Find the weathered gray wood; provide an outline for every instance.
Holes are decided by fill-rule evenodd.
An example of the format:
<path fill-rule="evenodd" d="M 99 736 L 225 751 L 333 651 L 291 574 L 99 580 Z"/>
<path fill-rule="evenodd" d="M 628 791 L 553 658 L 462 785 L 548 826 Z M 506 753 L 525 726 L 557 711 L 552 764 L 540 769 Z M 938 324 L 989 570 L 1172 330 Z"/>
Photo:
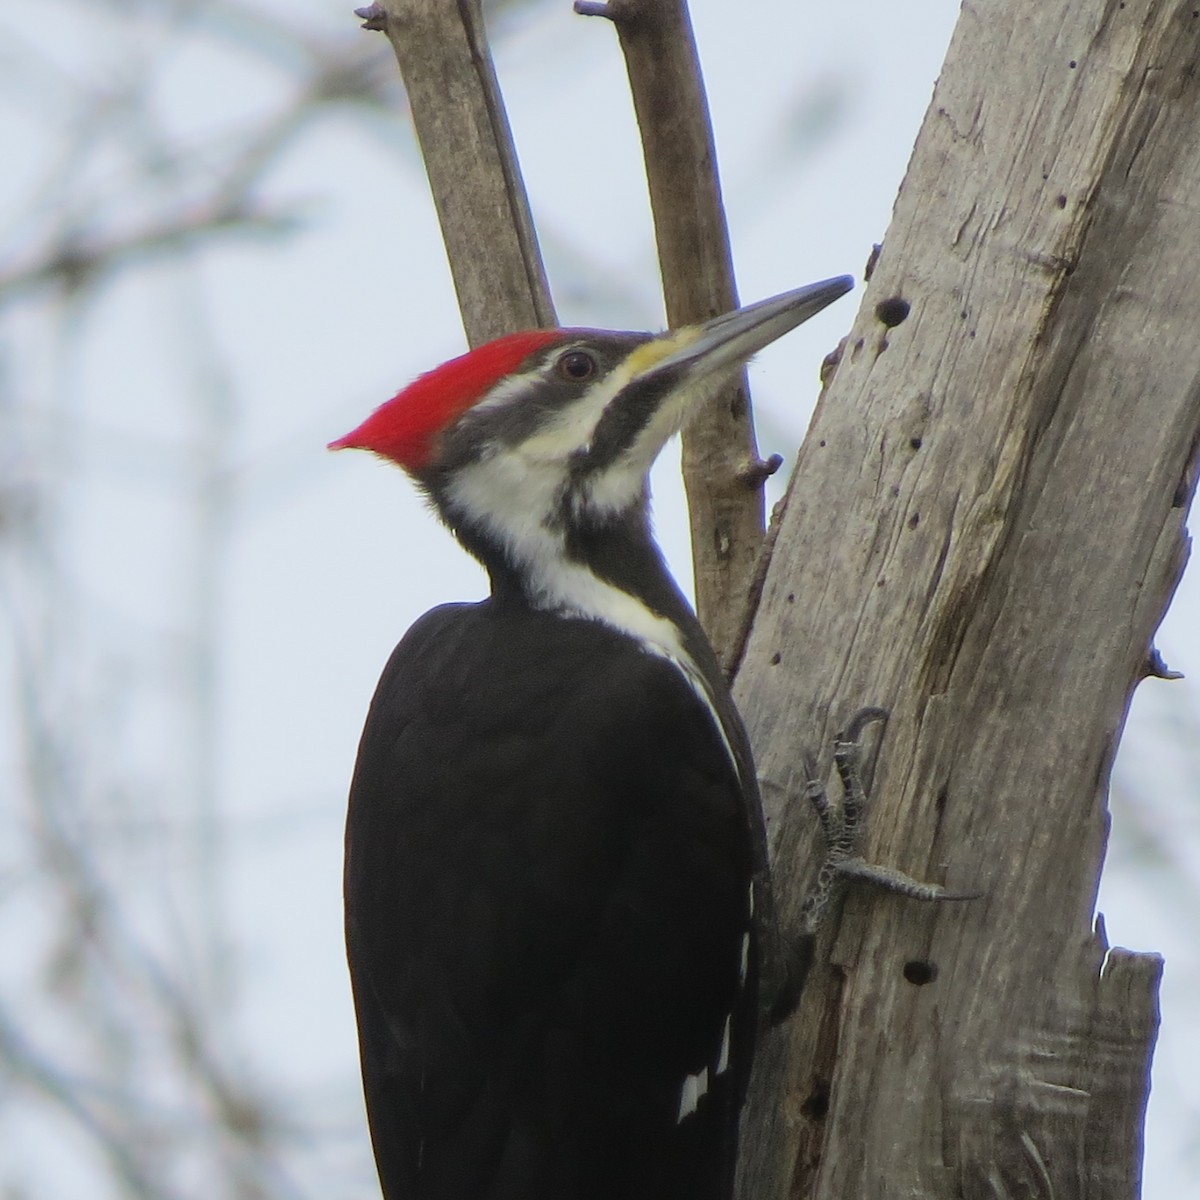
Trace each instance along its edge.
<path fill-rule="evenodd" d="M 473 347 L 514 329 L 554 326 L 556 320 L 506 116 L 495 75 L 478 0 L 381 0 L 362 12 L 372 27 L 385 29 L 398 60 L 439 219 L 468 340 Z"/>
<path fill-rule="evenodd" d="M 686 0 L 612 0 L 606 5 L 576 4 L 577 12 L 602 13 L 615 23 L 624 55 L 643 148 L 668 322 L 673 327 L 704 321 L 738 305 L 709 113 Z M 720 659 L 726 662 L 744 623 L 745 600 L 763 537 L 765 472 L 758 456 L 745 373 L 696 416 L 683 434 L 683 474 L 689 509 L 697 613 Z"/>
<path fill-rule="evenodd" d="M 811 816 L 798 797 L 801 749 L 824 745 L 856 706 L 881 703 L 893 711 L 876 769 L 868 857 L 983 897 L 932 907 L 892 897 L 855 893 L 794 1018 L 765 1042 L 747 1116 L 741 1194 L 748 1199 L 916 1197 L 1132 1197 L 1138 1190 L 1141 1130 L 1157 1011 L 1158 958 L 1111 951 L 1091 926 L 1107 831 L 1107 776 L 1133 687 L 1147 671 L 1149 643 L 1186 559 L 1185 512 L 1193 491 L 1200 426 L 1200 21 L 1192 0 L 1044 0 L 964 7 L 876 268 L 840 366 L 814 417 L 735 690 L 756 746 L 776 859 L 777 902 L 792 919 L 816 861 Z"/>

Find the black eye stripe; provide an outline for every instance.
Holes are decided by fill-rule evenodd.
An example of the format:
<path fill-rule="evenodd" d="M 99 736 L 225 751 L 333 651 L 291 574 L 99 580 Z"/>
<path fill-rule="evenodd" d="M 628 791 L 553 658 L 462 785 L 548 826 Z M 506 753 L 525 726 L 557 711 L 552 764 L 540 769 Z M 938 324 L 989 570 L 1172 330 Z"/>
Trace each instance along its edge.
<path fill-rule="evenodd" d="M 599 471 L 611 465 L 621 454 L 632 446 L 666 396 L 679 383 L 680 370 L 658 371 L 632 381 L 611 400 L 596 425 L 591 444 L 586 453 L 573 457 L 570 464 L 572 476 L 577 479 L 591 472 Z"/>

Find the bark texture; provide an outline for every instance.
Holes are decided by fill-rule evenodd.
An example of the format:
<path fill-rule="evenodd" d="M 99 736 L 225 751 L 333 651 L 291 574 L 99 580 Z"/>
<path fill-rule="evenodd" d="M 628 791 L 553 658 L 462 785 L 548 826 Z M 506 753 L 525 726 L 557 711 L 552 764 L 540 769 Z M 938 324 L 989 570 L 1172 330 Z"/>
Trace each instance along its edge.
<path fill-rule="evenodd" d="M 1151 640 L 1186 559 L 1185 511 L 1193 490 L 1200 425 L 1200 272 L 1200 16 L 1191 1 L 1051 2 L 964 7 L 862 308 L 806 441 L 735 690 L 759 758 L 781 913 L 793 920 L 818 858 L 811 815 L 799 797 L 801 749 L 821 749 L 856 707 L 881 703 L 893 713 L 877 761 L 867 857 L 981 898 L 937 906 L 854 892 L 819 959 L 797 1015 L 765 1041 L 745 1118 L 742 1197 L 1133 1197 L 1139 1190 L 1142 1124 L 1157 1013 L 1158 957 L 1110 949 L 1092 913 L 1108 828 L 1107 776 L 1134 686 L 1150 669 Z"/>

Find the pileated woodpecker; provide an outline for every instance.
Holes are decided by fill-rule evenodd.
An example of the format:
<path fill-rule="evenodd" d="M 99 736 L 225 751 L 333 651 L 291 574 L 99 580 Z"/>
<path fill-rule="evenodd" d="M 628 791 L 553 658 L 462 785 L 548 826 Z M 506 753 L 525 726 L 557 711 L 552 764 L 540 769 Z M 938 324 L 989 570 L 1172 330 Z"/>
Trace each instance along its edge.
<path fill-rule="evenodd" d="M 651 537 L 646 474 L 666 442 L 747 358 L 849 290 L 848 277 L 806 287 L 663 336 L 570 328 L 507 335 L 424 375 L 331 446 L 369 449 L 406 469 L 459 540 L 490 572 L 491 595 L 481 603 L 444 605 L 420 618 L 392 654 L 370 708 L 350 792 L 345 868 L 346 930 L 370 1131 L 386 1200 L 730 1200 L 739 1124 L 759 1015 L 756 892 L 764 885 L 755 773 L 748 741 L 712 650 Z"/>

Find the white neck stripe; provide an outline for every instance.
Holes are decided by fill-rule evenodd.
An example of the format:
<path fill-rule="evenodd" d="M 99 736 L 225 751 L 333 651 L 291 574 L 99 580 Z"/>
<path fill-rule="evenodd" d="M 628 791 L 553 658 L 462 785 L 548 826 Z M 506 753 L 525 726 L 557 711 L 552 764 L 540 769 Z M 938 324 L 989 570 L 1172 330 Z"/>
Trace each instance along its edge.
<path fill-rule="evenodd" d="M 740 775 L 737 760 L 705 678 L 684 645 L 678 630 L 671 621 L 655 614 L 640 600 L 601 579 L 586 567 L 563 559 L 553 558 L 534 577 L 540 591 L 532 598 L 536 607 L 598 621 L 635 640 L 648 652 L 664 659 L 676 667 L 708 711 L 736 775 Z"/>
<path fill-rule="evenodd" d="M 736 774 L 740 777 L 737 760 L 705 678 L 684 644 L 678 628 L 667 618 L 657 615 L 641 600 L 602 579 L 584 565 L 567 557 L 563 530 L 551 525 L 557 510 L 561 474 L 556 460 L 527 455 L 493 454 L 462 469 L 450 482 L 447 498 L 450 510 L 467 514 L 484 525 L 481 531 L 505 550 L 511 562 L 526 581 L 535 608 L 598 621 L 634 639 L 644 650 L 674 664 L 709 712 Z"/>

